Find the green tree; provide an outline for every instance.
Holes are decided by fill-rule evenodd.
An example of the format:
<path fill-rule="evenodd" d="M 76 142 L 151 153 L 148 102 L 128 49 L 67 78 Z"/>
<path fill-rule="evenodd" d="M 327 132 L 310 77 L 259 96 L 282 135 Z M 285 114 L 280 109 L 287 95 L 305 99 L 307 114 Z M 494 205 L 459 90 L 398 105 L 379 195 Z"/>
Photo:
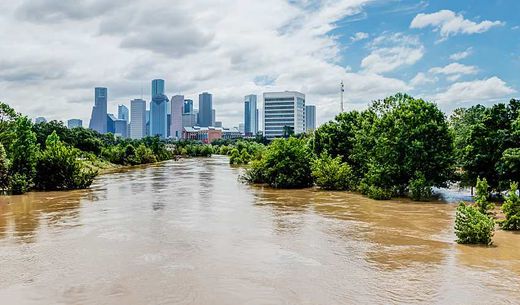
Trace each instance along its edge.
<path fill-rule="evenodd" d="M 476 190 L 475 200 L 475 204 L 478 209 L 482 214 L 487 215 L 491 215 L 493 211 L 492 211 L 494 207 L 494 204 L 489 201 L 489 186 L 487 182 L 486 178 L 480 179 L 480 177 L 477 177 Z"/>
<path fill-rule="evenodd" d="M 268 147 L 260 160 L 253 162 L 251 167 L 247 170 L 243 178 L 250 183 L 266 183 L 275 188 L 301 188 L 311 186 L 313 183 L 311 167 L 312 157 L 312 151 L 304 140 L 292 137 L 288 139 L 275 139 Z"/>
<path fill-rule="evenodd" d="M 520 148 L 520 134 L 518 134 L 516 125 L 520 114 L 520 101 L 512 99 L 507 105 L 502 103 L 487 107 L 479 105 L 466 109 L 459 109 L 451 118 L 451 124 L 455 139 L 455 154 L 457 158 L 457 164 L 462 170 L 462 181 L 464 185 L 474 186 L 478 177 L 486 177 L 491 189 L 495 191 L 501 191 L 507 189 L 512 178 L 514 178 L 518 170 L 511 162 L 516 162 L 515 150 L 504 154 L 509 149 Z"/>
<path fill-rule="evenodd" d="M 333 158 L 329 155 L 325 153 L 322 153 L 319 158 L 313 161 L 312 168 L 312 175 L 316 184 L 323 189 L 332 190 L 349 190 L 353 189 L 352 172 L 350 167 L 347 163 L 343 162 L 340 156 Z"/>
<path fill-rule="evenodd" d="M 12 144 L 11 151 L 12 160 L 11 171 L 12 174 L 19 174 L 18 179 L 25 177 L 27 185 L 31 185 L 36 173 L 36 165 L 39 152 L 38 146 L 36 143 L 36 136 L 32 129 L 32 123 L 27 117 L 23 116 L 16 119 L 15 128 L 15 139 Z"/>
<path fill-rule="evenodd" d="M 7 190 L 9 186 L 9 161 L 4 147 L 0 142 L 0 190 Z"/>
<path fill-rule="evenodd" d="M 14 131 L 14 127 L 16 119 L 20 116 L 15 110 L 8 105 L 4 103 L 0 102 L 0 143 L 3 144 L 6 151 L 10 151 L 10 146 L 15 137 Z"/>
<path fill-rule="evenodd" d="M 79 153 L 76 149 L 69 147 L 62 142 L 56 132 L 52 132 L 47 138 L 45 145 L 45 150 L 43 150 L 38 159 L 37 166 L 37 172 L 35 180 L 35 188 L 42 190 L 61 190 L 85 188 L 91 184 L 97 173 L 86 169 L 78 159 Z"/>
<path fill-rule="evenodd" d="M 506 219 L 501 223 L 501 227 L 505 230 L 520 230 L 520 198 L 518 194 L 518 183 L 514 182 L 516 183 L 511 183 L 509 192 L 505 202 L 502 206 L 502 211 L 504 212 Z"/>
<path fill-rule="evenodd" d="M 457 242 L 461 244 L 481 244 L 488 245 L 492 244 L 492 239 L 494 232 L 494 220 L 482 213 L 476 208 L 470 205 L 466 205 L 465 203 L 461 202 L 458 207 L 456 212 L 455 227 L 455 233 L 457 237 Z"/>
<path fill-rule="evenodd" d="M 369 134 L 361 135 L 356 154 L 359 160 L 365 158 L 366 172 L 362 181 L 368 186 L 373 186 L 386 191 L 391 191 L 394 195 L 403 196 L 409 191 L 409 187 L 414 180 L 420 177 L 423 190 L 433 186 L 444 187 L 453 176 L 454 165 L 453 150 L 453 140 L 445 117 L 435 104 L 401 94 L 397 94 L 384 100 L 374 102 L 369 111 L 373 112 L 376 117 L 370 127 L 363 129 Z"/>

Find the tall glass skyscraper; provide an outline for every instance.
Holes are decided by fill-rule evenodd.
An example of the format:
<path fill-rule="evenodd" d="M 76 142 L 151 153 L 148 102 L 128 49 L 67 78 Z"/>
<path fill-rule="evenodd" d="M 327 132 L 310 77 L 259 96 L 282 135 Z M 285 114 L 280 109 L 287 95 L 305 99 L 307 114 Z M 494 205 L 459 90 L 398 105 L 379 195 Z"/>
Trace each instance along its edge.
<path fill-rule="evenodd" d="M 167 112 L 168 97 L 163 94 L 159 94 L 154 96 L 150 104 L 150 136 L 158 136 L 163 139 L 167 137 L 168 132 L 167 131 Z"/>
<path fill-rule="evenodd" d="M 316 128 L 316 106 L 312 105 L 306 105 L 305 108 L 305 130 L 308 131 L 314 131 Z"/>
<path fill-rule="evenodd" d="M 118 119 L 120 120 L 124 120 L 128 122 L 129 120 L 129 109 L 124 105 L 118 105 Z"/>
<path fill-rule="evenodd" d="M 301 93 L 293 91 L 287 91 L 283 92 L 267 92 L 263 94 L 264 102 L 264 114 L 263 118 L 264 136 L 268 139 L 272 139 L 284 136 L 284 128 L 291 128 L 295 134 L 299 134 L 305 132 L 305 95 Z"/>
<path fill-rule="evenodd" d="M 151 94 L 151 98 L 152 98 L 157 95 L 164 94 L 165 94 L 165 81 L 161 79 L 156 79 L 152 80 Z"/>
<path fill-rule="evenodd" d="M 130 134 L 131 139 L 140 139 L 146 136 L 146 101 L 142 99 L 135 99 L 131 101 L 131 111 Z"/>
<path fill-rule="evenodd" d="M 192 114 L 193 112 L 193 100 L 189 99 L 185 99 L 184 102 L 184 106 L 183 113 L 186 114 Z"/>
<path fill-rule="evenodd" d="M 201 94 L 199 94 L 199 107 L 198 122 L 200 127 L 206 127 L 213 126 L 213 114 L 212 95 L 209 93 L 205 92 Z"/>
<path fill-rule="evenodd" d="M 257 95 L 247 95 L 244 99 L 244 131 L 246 136 L 255 136 L 258 131 L 258 125 L 257 102 Z"/>
<path fill-rule="evenodd" d="M 171 104 L 171 131 L 170 133 L 171 137 L 178 140 L 182 138 L 182 134 L 183 124 L 182 122 L 184 109 L 184 95 L 176 95 L 172 97 Z"/>
<path fill-rule="evenodd" d="M 92 110 L 91 119 L 90 118 L 89 128 L 102 133 L 106 133 L 107 131 L 107 88 L 99 87 L 95 87 L 95 104 Z"/>

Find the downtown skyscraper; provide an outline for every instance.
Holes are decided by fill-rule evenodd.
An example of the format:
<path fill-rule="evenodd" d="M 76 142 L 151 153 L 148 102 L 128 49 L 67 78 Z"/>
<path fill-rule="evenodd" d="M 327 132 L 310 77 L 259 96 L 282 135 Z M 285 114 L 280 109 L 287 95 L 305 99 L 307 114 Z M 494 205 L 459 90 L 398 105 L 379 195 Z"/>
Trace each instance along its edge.
<path fill-rule="evenodd" d="M 316 106 L 312 105 L 306 105 L 305 108 L 305 130 L 308 131 L 314 131 L 316 128 Z"/>
<path fill-rule="evenodd" d="M 95 87 L 95 103 L 92 109 L 91 117 L 89 125 L 89 128 L 94 130 L 100 133 L 107 133 L 107 95 L 108 91 L 107 88 L 101 87 Z"/>
<path fill-rule="evenodd" d="M 169 103 L 168 97 L 164 94 L 165 90 L 165 84 L 164 80 L 160 79 L 153 79 L 152 84 L 151 92 L 152 98 L 150 104 L 150 136 L 158 136 L 161 138 L 166 138 L 168 134 L 168 125 L 167 118 L 168 110 L 167 108 Z"/>
<path fill-rule="evenodd" d="M 258 131 L 258 116 L 257 99 L 257 95 L 247 95 L 244 99 L 244 132 L 246 136 L 255 136 Z"/>
<path fill-rule="evenodd" d="M 170 137 L 178 140 L 182 138 L 182 132 L 183 126 L 182 119 L 183 121 L 184 104 L 185 100 L 183 95 L 174 95 L 171 100 L 171 114 L 170 118 L 171 122 L 170 127 L 171 125 Z"/>
<path fill-rule="evenodd" d="M 130 138 L 135 139 L 140 139 L 146 136 L 146 101 L 142 99 L 135 99 L 131 101 L 131 107 L 130 105 L 131 110 L 130 133 Z"/>
<path fill-rule="evenodd" d="M 210 93 L 204 92 L 201 94 L 199 94 L 199 106 L 198 123 L 200 127 L 208 127 L 213 126 L 214 122 L 213 121 L 213 111 L 212 96 Z"/>

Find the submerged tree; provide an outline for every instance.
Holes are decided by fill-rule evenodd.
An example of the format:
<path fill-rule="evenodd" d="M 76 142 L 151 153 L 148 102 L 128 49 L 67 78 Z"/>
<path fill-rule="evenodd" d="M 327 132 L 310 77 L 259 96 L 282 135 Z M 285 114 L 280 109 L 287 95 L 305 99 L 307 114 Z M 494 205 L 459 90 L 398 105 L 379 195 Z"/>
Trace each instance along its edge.
<path fill-rule="evenodd" d="M 493 219 L 480 212 L 479 209 L 471 205 L 466 205 L 465 203 L 461 202 L 458 207 L 456 212 L 455 227 L 455 233 L 457 237 L 457 242 L 461 244 L 481 244 L 488 245 L 492 244 L 492 239 L 494 232 L 494 223 Z"/>
<path fill-rule="evenodd" d="M 502 206 L 502 209 L 505 215 L 506 219 L 501 223 L 501 227 L 505 230 L 520 230 L 520 198 L 518 194 L 518 183 L 514 182 L 516 183 L 511 183 L 509 192 L 505 202 Z"/>

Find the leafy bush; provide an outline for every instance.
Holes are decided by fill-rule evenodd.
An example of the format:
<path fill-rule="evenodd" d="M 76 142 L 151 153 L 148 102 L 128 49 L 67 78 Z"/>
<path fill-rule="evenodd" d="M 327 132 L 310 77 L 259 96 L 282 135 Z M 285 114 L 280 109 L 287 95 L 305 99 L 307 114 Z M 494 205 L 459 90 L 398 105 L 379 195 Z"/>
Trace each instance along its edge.
<path fill-rule="evenodd" d="M 136 152 L 136 160 L 139 160 L 140 164 L 145 164 L 157 162 L 157 159 L 152 150 L 143 144 L 140 144 L 137 148 L 135 154 Z"/>
<path fill-rule="evenodd" d="M 417 174 L 417 178 L 414 179 L 410 181 L 409 188 L 409 194 L 411 199 L 417 201 L 427 201 L 431 199 L 432 195 L 432 189 L 431 185 L 428 184 L 423 174 Z"/>
<path fill-rule="evenodd" d="M 367 192 L 366 194 L 369 198 L 377 200 L 388 200 L 392 198 L 393 193 L 391 190 L 380 187 L 374 185 L 369 185 L 371 186 L 368 186 Z"/>
<path fill-rule="evenodd" d="M 488 215 L 492 214 L 492 211 L 494 207 L 494 204 L 488 201 L 489 193 L 488 188 L 489 190 L 489 187 L 486 178 L 480 179 L 480 177 L 477 178 L 476 188 L 475 203 L 480 212 L 486 215 Z"/>
<path fill-rule="evenodd" d="M 501 227 L 505 230 L 520 230 L 520 198 L 517 193 L 518 189 L 518 183 L 511 183 L 509 192 L 505 202 L 502 206 L 502 209 L 505 215 L 506 219 L 501 223 Z"/>
<path fill-rule="evenodd" d="M 23 194 L 27 192 L 29 188 L 29 185 L 27 177 L 23 174 L 18 173 L 14 173 L 11 177 L 11 178 L 9 182 L 9 189 L 11 190 L 12 194 L 16 195 Z"/>
<path fill-rule="evenodd" d="M 483 244 L 488 245 L 492 244 L 492 239 L 494 232 L 494 220 L 485 214 L 480 212 L 479 209 L 471 205 L 466 205 L 465 203 L 461 202 L 458 207 L 456 212 L 455 227 L 455 233 L 457 237 L 457 242 L 461 244 Z"/>
<path fill-rule="evenodd" d="M 36 164 L 38 157 L 39 149 L 36 143 L 36 135 L 32 130 L 32 123 L 27 117 L 21 116 L 16 119 L 15 126 L 15 138 L 11 146 L 11 160 L 12 158 L 11 171 L 12 175 L 19 173 L 18 178 L 25 177 L 27 183 L 26 188 L 31 185 L 36 173 Z M 16 182 L 19 186 L 20 183 Z M 24 188 L 19 188 L 20 190 Z"/>
<path fill-rule="evenodd" d="M 353 188 L 352 179 L 352 172 L 350 166 L 342 161 L 341 155 L 334 158 L 324 152 L 312 163 L 312 175 L 317 185 L 323 189 L 332 190 L 349 190 Z"/>
<path fill-rule="evenodd" d="M 7 155 L 3 145 L 0 142 L 0 190 L 6 190 L 9 186 L 9 160 L 7 159 Z"/>
<path fill-rule="evenodd" d="M 312 152 L 303 139 L 297 139 L 292 137 L 288 139 L 277 139 L 272 142 L 259 161 L 254 162 L 252 167 L 247 170 L 244 179 L 252 183 L 266 183 L 275 188 L 301 188 L 311 186 L 313 182 L 311 167 L 312 157 Z"/>
<path fill-rule="evenodd" d="M 86 169 L 78 159 L 79 151 L 73 148 L 66 146 L 59 138 L 55 131 L 46 139 L 45 149 L 40 155 L 36 166 L 37 170 L 35 181 L 35 188 L 42 190 L 62 190 L 84 188 L 90 186 L 97 173 Z"/>

